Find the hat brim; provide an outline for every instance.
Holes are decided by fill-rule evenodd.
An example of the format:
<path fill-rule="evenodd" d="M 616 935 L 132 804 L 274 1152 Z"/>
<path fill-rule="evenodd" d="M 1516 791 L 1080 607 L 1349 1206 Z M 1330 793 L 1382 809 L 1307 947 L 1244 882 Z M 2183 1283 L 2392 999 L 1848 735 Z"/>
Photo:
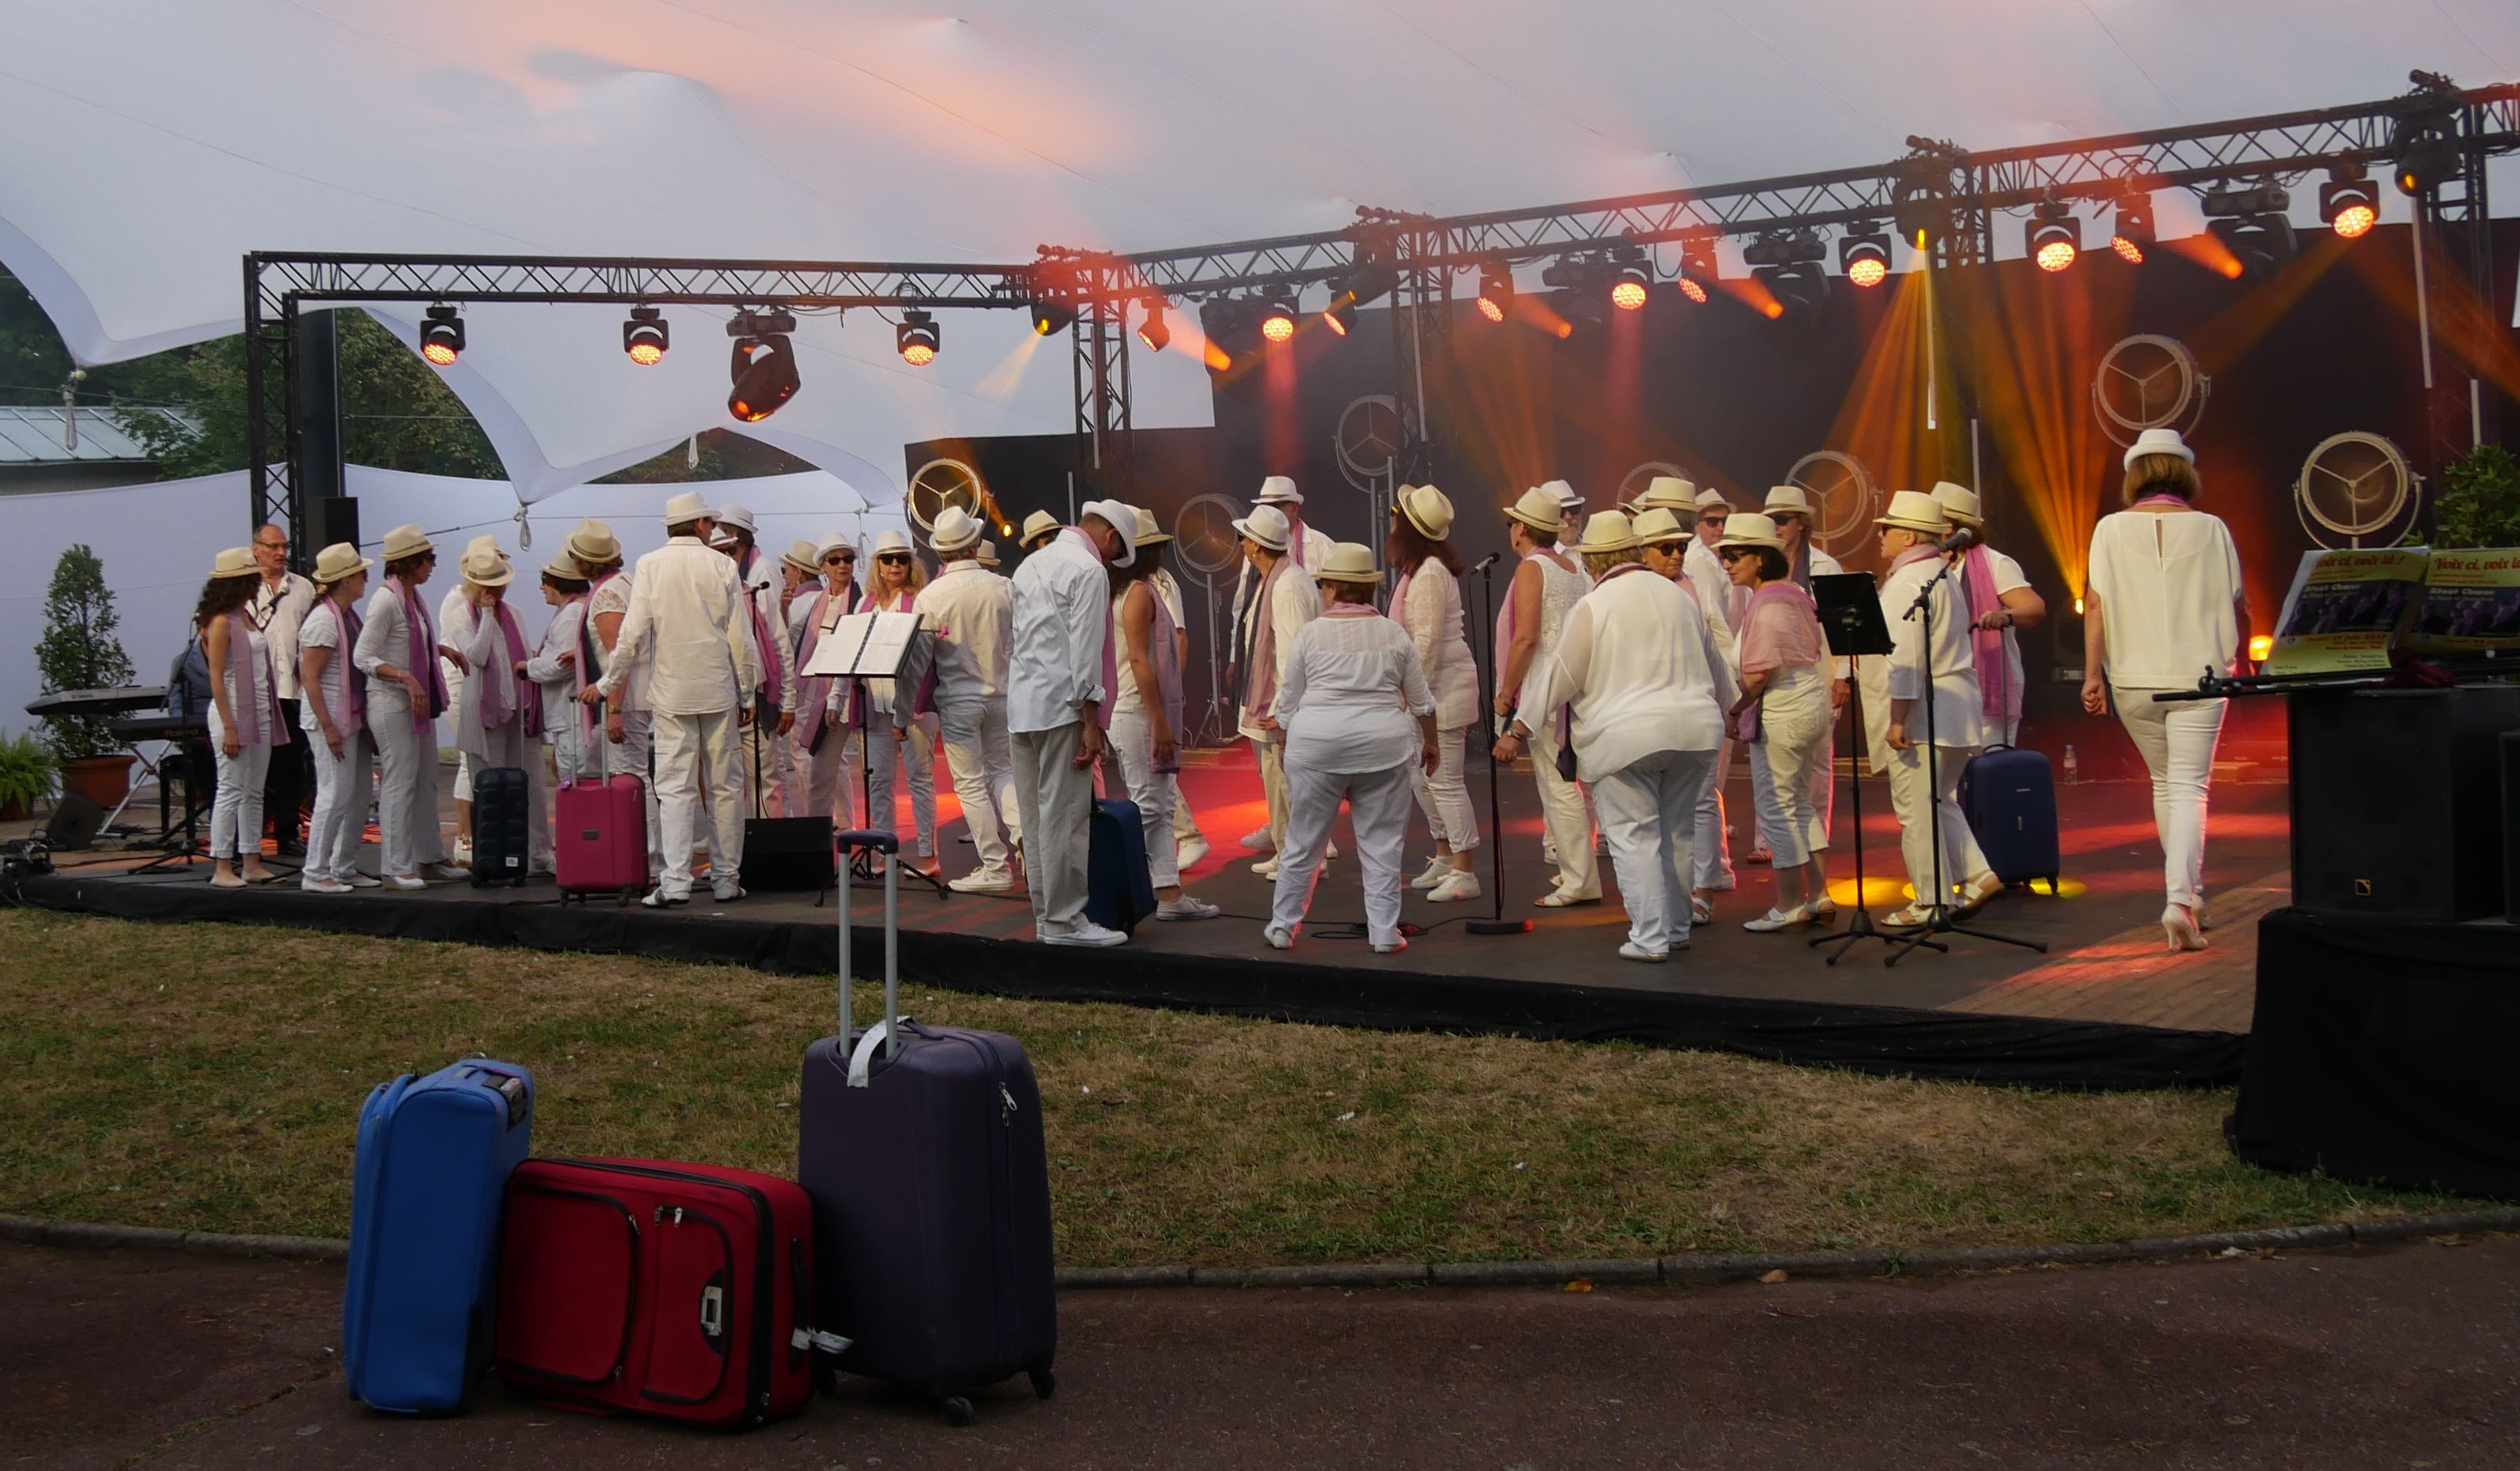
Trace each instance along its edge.
<path fill-rule="evenodd" d="M 1780 552 L 1787 550 L 1780 538 L 1767 537 L 1727 537 L 1717 541 L 1716 550 L 1720 552 L 1724 550 L 1757 548 L 1772 549 Z"/>
<path fill-rule="evenodd" d="M 975 526 L 971 534 L 959 540 L 950 541 L 931 537 L 931 548 L 940 553 L 959 551 L 974 546 L 982 539 Z"/>
<path fill-rule="evenodd" d="M 1935 536 L 1947 534 L 1950 529 L 1948 524 L 1925 523 L 1899 518 L 1883 517 L 1875 519 L 1873 524 L 1876 528 L 1906 529 L 1922 535 Z"/>
<path fill-rule="evenodd" d="M 1406 521 L 1420 534 L 1435 540 L 1448 539 L 1451 527 L 1449 520 L 1439 527 L 1430 527 L 1418 517 L 1413 505 L 1403 502 L 1398 508 Z"/>
<path fill-rule="evenodd" d="M 1577 555 L 1599 555 L 1640 549 L 1643 543 L 1631 534 L 1615 542 L 1600 544 L 1578 541 L 1563 549 Z"/>
<path fill-rule="evenodd" d="M 1564 520 L 1563 515 L 1553 520 L 1545 520 L 1523 513 L 1518 506 L 1510 506 L 1504 509 L 1504 514 L 1508 519 L 1536 529 L 1556 531 L 1563 528 Z"/>
<path fill-rule="evenodd" d="M 1159 531 L 1133 538 L 1133 546 L 1143 547 L 1169 543 L 1175 539 L 1172 533 Z"/>
<path fill-rule="evenodd" d="M 1231 524 L 1238 535 L 1268 550 L 1282 553 L 1285 551 L 1288 543 L 1283 539 L 1274 541 L 1256 531 L 1247 519 L 1235 519 Z"/>

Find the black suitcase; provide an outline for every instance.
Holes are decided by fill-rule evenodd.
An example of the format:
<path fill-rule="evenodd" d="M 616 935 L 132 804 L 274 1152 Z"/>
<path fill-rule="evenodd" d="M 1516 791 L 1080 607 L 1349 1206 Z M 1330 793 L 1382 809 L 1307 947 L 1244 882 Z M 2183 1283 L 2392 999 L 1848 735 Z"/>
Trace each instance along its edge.
<path fill-rule="evenodd" d="M 526 772 L 520 768 L 487 768 L 473 773 L 472 884 L 476 887 L 504 884 L 520 887 L 527 881 L 531 798 Z"/>
<path fill-rule="evenodd" d="M 2004 884 L 2026 884 L 2045 878 L 2051 896 L 2056 893 L 2061 864 L 2059 826 L 2051 766 L 2045 754 L 1998 745 L 1986 749 L 1964 764 L 1957 800 L 1993 871 Z"/>
<path fill-rule="evenodd" d="M 1089 815 L 1089 886 L 1084 914 L 1090 922 L 1126 934 L 1154 913 L 1157 903 L 1151 884 L 1141 808 L 1132 801 L 1101 798 L 1095 802 Z"/>
<path fill-rule="evenodd" d="M 839 1034 L 810 1045 L 803 1064 L 797 1178 L 813 1199 L 817 1249 L 815 1323 L 852 1341 L 830 1367 L 923 1391 L 957 1426 L 972 1418 L 969 1393 L 1023 1372 L 1042 1399 L 1053 1393 L 1057 1327 L 1050 1196 L 1040 1098 L 1029 1060 L 1016 1039 L 996 1033 L 921 1025 L 898 1015 L 896 836 L 854 830 L 837 837 L 843 853 L 870 848 L 884 854 L 884 1024 L 864 1033 L 852 1032 L 849 1013 L 850 938 L 848 887 L 839 887 Z"/>

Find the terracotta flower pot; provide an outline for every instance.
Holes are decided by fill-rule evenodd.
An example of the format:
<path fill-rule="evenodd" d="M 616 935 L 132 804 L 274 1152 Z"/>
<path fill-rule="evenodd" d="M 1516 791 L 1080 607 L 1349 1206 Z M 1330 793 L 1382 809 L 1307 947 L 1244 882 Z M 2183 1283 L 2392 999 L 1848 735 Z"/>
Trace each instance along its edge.
<path fill-rule="evenodd" d="M 117 805 L 129 792 L 129 776 L 134 758 L 127 753 L 67 759 L 60 763 L 61 784 L 65 793 L 77 795 L 109 810 Z"/>

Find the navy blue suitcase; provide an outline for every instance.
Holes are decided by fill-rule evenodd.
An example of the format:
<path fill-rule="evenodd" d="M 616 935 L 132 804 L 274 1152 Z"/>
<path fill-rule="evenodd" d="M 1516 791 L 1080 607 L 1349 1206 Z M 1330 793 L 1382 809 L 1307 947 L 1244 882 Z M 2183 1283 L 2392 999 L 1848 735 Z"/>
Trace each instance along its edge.
<path fill-rule="evenodd" d="M 830 1368 L 925 1392 L 957 1426 L 971 1419 L 970 1393 L 1023 1372 L 1040 1398 L 1053 1393 L 1057 1328 L 1050 1195 L 1040 1098 L 1029 1060 L 1017 1040 L 1000 1034 L 920 1024 L 898 1016 L 897 874 L 887 860 L 884 902 L 885 1021 L 865 1033 L 852 1030 L 849 1013 L 850 933 L 846 885 L 839 901 L 839 1033 L 810 1045 L 803 1063 L 797 1177 L 813 1201 L 816 1238 L 814 1323 L 851 1342 L 828 1360 Z M 895 853 L 894 835 L 860 831 L 839 834 L 843 855 L 861 847 Z"/>
<path fill-rule="evenodd" d="M 1153 915 L 1157 905 L 1150 879 L 1141 809 L 1131 801 L 1105 799 L 1095 802 L 1089 820 L 1089 873 L 1085 917 L 1097 925 L 1130 934 L 1137 923 Z"/>
<path fill-rule="evenodd" d="M 2061 868 L 2059 827 L 2051 765 L 2045 754 L 2004 746 L 1988 747 L 1964 765 L 1957 799 L 1994 873 L 2008 886 L 2045 878 L 2053 896 Z"/>
<path fill-rule="evenodd" d="M 342 1313 L 343 1359 L 348 1393 L 378 1409 L 411 1413 L 458 1413 L 491 1356 L 497 1258 L 508 1176 L 530 1151 L 533 1088 L 527 1069 L 500 1062 L 473 1059 L 421 1078 L 406 1074 L 374 1089 L 363 1108 L 358 1130 L 350 1251 Z"/>
<path fill-rule="evenodd" d="M 473 772 L 472 883 L 475 888 L 501 884 L 522 887 L 527 877 L 531 795 L 525 771 L 520 768 L 489 768 Z"/>

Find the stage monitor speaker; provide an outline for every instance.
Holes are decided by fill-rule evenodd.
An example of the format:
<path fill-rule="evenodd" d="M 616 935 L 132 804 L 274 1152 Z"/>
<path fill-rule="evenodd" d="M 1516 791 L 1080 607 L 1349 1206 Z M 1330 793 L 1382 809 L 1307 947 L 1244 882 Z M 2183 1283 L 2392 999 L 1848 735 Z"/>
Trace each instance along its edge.
<path fill-rule="evenodd" d="M 306 502 L 308 524 L 303 540 L 305 558 L 310 567 L 321 548 L 338 543 L 360 545 L 358 498 L 344 495 L 315 498 Z"/>
<path fill-rule="evenodd" d="M 55 850 L 82 850 L 91 847 L 104 825 L 107 813 L 99 804 L 74 793 L 65 792 L 40 835 L 46 846 Z"/>
<path fill-rule="evenodd" d="M 820 893 L 832 887 L 835 871 L 833 824 L 828 817 L 757 818 L 746 821 L 741 879 L 747 891 Z"/>
<path fill-rule="evenodd" d="M 2515 923 L 2520 923 L 2520 731 L 2505 732 L 2500 740 L 2501 806 L 2504 875 L 2504 916 Z"/>
<path fill-rule="evenodd" d="M 2520 688 L 2481 686 L 2443 689 L 2303 692 L 2289 696 L 2292 887 L 2295 903 L 2309 909 L 2411 920 L 2459 922 L 2502 913 L 2505 905 L 2505 826 L 2501 797 L 2504 734 L 2520 728 Z"/>

